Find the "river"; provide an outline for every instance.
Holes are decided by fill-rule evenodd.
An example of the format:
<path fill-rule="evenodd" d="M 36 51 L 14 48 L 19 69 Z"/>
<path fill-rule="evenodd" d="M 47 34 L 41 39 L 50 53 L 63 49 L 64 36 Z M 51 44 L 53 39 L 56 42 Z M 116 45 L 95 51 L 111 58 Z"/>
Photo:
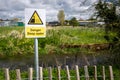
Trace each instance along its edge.
<path fill-rule="evenodd" d="M 49 66 L 54 67 L 59 66 L 64 67 L 66 65 L 70 66 L 70 68 L 74 68 L 74 65 L 82 66 L 87 65 L 100 65 L 104 64 L 103 65 L 107 63 L 110 55 L 109 55 L 105 53 L 94 53 L 88 54 L 84 53 L 86 54 L 82 53 L 76 53 L 74 54 L 45 54 L 39 55 L 39 66 L 46 67 L 51 67 Z M 11 58 L 1 59 L 0 62 L 0 66 L 1 68 L 5 68 L 14 69 L 19 68 L 23 70 L 28 69 L 30 67 L 34 67 L 34 55 L 28 55 L 30 56 L 25 57 L 27 56 L 16 56 L 15 58 Z"/>

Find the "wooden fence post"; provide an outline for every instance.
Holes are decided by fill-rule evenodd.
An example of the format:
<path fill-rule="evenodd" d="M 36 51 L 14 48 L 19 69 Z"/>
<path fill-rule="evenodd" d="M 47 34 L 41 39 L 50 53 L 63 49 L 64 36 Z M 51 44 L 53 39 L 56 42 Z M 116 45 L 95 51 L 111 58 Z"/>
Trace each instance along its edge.
<path fill-rule="evenodd" d="M 41 66 L 39 69 L 40 77 L 40 79 L 38 80 L 43 80 L 43 68 Z"/>
<path fill-rule="evenodd" d="M 7 68 L 5 68 L 5 80 L 10 80 L 9 69 Z"/>
<path fill-rule="evenodd" d="M 28 78 L 29 76 L 29 80 L 33 80 L 33 68 L 29 68 L 29 72 L 28 70 L 29 73 Z"/>
<path fill-rule="evenodd" d="M 106 67 L 102 66 L 102 70 L 103 80 L 105 80 L 105 68 Z"/>
<path fill-rule="evenodd" d="M 21 76 L 20 69 L 16 69 L 16 80 L 21 80 Z"/>
<path fill-rule="evenodd" d="M 113 66 L 109 66 L 110 76 L 110 80 L 114 80 L 113 72 L 112 67 Z"/>
<path fill-rule="evenodd" d="M 66 66 L 67 78 L 69 80 L 71 80 L 70 77 L 69 67 L 67 66 Z"/>
<path fill-rule="evenodd" d="M 58 75 L 58 80 L 61 80 L 61 71 L 60 73 L 61 67 L 59 66 L 57 67 Z"/>
<path fill-rule="evenodd" d="M 97 68 L 98 67 L 94 66 L 94 80 L 97 80 Z"/>
<path fill-rule="evenodd" d="M 80 80 L 79 70 L 78 65 L 75 66 L 76 72 L 76 79 L 79 80 Z"/>
<path fill-rule="evenodd" d="M 48 68 L 49 76 L 49 80 L 52 80 L 52 68 L 50 67 Z"/>
<path fill-rule="evenodd" d="M 88 68 L 87 66 L 84 66 L 85 76 L 86 80 L 89 80 Z"/>

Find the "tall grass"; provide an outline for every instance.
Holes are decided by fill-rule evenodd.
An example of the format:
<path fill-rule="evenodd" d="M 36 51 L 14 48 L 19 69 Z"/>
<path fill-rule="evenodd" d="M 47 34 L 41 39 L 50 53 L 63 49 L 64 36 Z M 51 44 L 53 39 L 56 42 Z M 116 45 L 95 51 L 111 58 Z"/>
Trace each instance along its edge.
<path fill-rule="evenodd" d="M 46 38 L 40 38 L 39 41 L 39 51 L 41 54 L 54 53 L 67 53 L 68 50 L 64 49 L 62 49 L 61 50 L 60 45 L 68 44 L 71 45 L 76 44 L 74 45 L 85 44 L 104 43 L 108 43 L 107 42 L 103 37 L 105 33 L 103 28 L 98 28 L 78 27 L 75 28 L 71 27 L 56 27 L 58 28 L 47 29 L 47 34 Z M 0 27 L 0 55 L 4 56 L 5 55 L 10 56 L 19 55 L 23 54 L 21 55 L 29 54 L 34 52 L 34 41 L 33 39 L 25 38 L 24 33 L 24 28 L 22 27 Z M 73 52 L 77 51 L 79 50 L 73 49 L 72 50 Z"/>

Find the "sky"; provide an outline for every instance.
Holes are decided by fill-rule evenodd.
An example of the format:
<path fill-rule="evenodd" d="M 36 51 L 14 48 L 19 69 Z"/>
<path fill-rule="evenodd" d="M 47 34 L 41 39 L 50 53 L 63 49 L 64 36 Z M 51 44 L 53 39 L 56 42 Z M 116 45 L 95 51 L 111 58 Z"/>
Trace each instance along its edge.
<path fill-rule="evenodd" d="M 46 20 L 49 21 L 56 21 L 57 19 L 57 15 L 59 11 L 60 10 L 64 10 L 65 15 L 65 19 L 71 19 L 72 17 L 76 17 L 78 19 L 88 19 L 94 12 L 94 7 L 93 5 L 99 0 L 0 0 L 0 19 L 5 19 L 20 18 L 24 20 L 24 14 L 25 16 L 24 12 L 25 8 L 30 8 L 45 9 L 46 11 Z"/>

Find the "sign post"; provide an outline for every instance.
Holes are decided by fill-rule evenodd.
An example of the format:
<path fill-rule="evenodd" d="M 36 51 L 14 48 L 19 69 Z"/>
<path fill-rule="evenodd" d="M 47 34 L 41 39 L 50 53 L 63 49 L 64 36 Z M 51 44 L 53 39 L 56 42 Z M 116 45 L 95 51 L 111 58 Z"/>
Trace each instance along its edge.
<path fill-rule="evenodd" d="M 36 75 L 36 80 L 39 80 L 39 62 L 38 49 L 38 39 L 36 37 L 34 40 L 34 46 L 35 50 L 34 48 L 35 52 L 35 63 Z"/>
<path fill-rule="evenodd" d="M 43 9 L 34 9 L 29 8 L 25 9 L 25 37 L 28 38 L 34 38 L 34 46 L 35 60 L 35 68 L 36 76 L 36 80 L 39 80 L 39 62 L 38 47 L 38 38 L 42 38 L 46 37 L 46 20 L 45 15 L 46 17 L 45 10 Z"/>

